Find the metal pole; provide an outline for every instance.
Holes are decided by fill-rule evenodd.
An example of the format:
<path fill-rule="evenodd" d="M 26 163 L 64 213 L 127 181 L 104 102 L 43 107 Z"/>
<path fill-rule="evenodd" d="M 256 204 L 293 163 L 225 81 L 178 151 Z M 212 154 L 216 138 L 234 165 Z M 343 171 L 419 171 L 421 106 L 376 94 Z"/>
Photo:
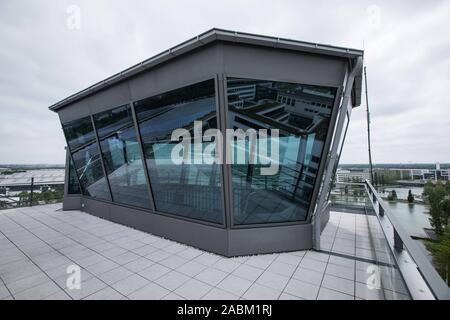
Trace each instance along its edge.
<path fill-rule="evenodd" d="M 364 70 L 365 88 L 366 104 L 367 118 L 368 146 L 369 161 L 370 179 L 371 184 L 373 185 L 374 181 L 373 170 L 372 162 L 371 149 L 370 128 L 370 113 L 369 109 L 368 90 L 367 81 L 366 66 L 364 66 Z"/>
<path fill-rule="evenodd" d="M 30 208 L 32 206 L 33 202 L 33 197 L 34 181 L 34 177 L 31 177 L 30 193 L 29 204 Z"/>

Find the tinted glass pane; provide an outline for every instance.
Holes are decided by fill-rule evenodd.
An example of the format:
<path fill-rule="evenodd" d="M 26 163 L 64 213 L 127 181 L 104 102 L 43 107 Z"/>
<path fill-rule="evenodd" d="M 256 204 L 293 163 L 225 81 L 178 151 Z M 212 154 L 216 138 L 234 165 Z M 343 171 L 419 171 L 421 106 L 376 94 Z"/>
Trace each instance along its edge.
<path fill-rule="evenodd" d="M 98 143 L 94 142 L 79 149 L 72 154 L 74 164 L 81 186 L 83 194 L 93 197 L 107 200 L 111 200 L 110 194 L 106 180 L 104 176 L 97 144 Z"/>
<path fill-rule="evenodd" d="M 123 106 L 118 108 L 95 115 L 94 116 L 95 125 L 100 139 L 101 148 L 114 202 L 122 203 L 145 208 L 151 208 L 150 203 L 149 194 L 146 182 L 145 174 L 136 135 L 136 131 L 132 119 L 131 109 L 127 106 Z"/>
<path fill-rule="evenodd" d="M 175 90 L 137 102 L 136 111 L 151 183 L 157 210 L 191 218 L 217 223 L 223 223 L 221 195 L 220 164 L 173 164 L 171 157 L 172 148 L 179 142 L 171 142 L 171 136 L 174 129 L 183 128 L 188 130 L 192 135 L 194 120 L 202 121 L 203 131 L 210 128 L 217 128 L 214 81 L 210 80 L 201 83 Z M 211 143 L 202 144 L 203 149 Z"/>
<path fill-rule="evenodd" d="M 327 133 L 336 91 L 335 89 L 290 83 L 259 80 L 228 78 L 227 82 L 229 115 L 229 127 L 235 129 L 279 129 L 278 159 L 273 157 L 275 138 L 270 136 L 266 139 L 259 136 L 256 142 L 258 159 L 268 155 L 278 164 L 278 169 L 274 175 L 261 175 L 261 167 L 269 167 L 260 161 L 250 165 L 248 155 L 251 144 L 247 142 L 240 146 L 234 142 L 231 147 L 236 153 L 245 148 L 246 157 L 244 162 L 232 164 L 233 207 L 235 224 L 248 224 L 295 221 L 305 220 L 307 215 Z M 267 151 L 260 153 L 260 146 L 267 144 Z"/>
<path fill-rule="evenodd" d="M 89 116 L 84 118 L 80 119 L 64 124 L 63 127 L 66 139 L 71 150 L 73 150 L 87 143 L 95 141 L 95 137 L 92 125 L 91 119 Z"/>
<path fill-rule="evenodd" d="M 76 176 L 76 173 L 72 159 L 73 158 L 70 158 L 69 165 L 69 178 L 68 193 L 71 194 L 80 194 L 81 192 L 79 185 L 78 180 Z"/>

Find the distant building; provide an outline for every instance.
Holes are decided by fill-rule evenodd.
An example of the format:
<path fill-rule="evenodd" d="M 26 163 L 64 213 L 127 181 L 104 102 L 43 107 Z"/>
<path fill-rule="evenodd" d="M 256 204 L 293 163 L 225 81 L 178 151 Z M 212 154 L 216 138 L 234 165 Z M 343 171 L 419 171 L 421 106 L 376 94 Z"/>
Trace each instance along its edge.
<path fill-rule="evenodd" d="M 336 173 L 336 182 L 338 183 L 353 182 L 362 182 L 366 180 L 366 179 L 370 179 L 370 174 L 368 170 L 369 169 L 338 169 Z"/>
<path fill-rule="evenodd" d="M 442 169 L 444 170 L 438 169 L 410 169 L 411 175 L 411 180 L 422 180 L 443 181 L 449 181 L 450 179 L 450 170 L 448 169 Z"/>

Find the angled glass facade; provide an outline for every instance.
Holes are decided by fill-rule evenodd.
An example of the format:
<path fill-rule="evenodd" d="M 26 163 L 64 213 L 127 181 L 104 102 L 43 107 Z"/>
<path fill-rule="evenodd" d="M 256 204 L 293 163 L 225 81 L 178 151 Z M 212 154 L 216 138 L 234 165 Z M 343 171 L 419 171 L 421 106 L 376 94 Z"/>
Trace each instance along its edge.
<path fill-rule="evenodd" d="M 75 170 L 72 158 L 70 156 L 69 167 L 69 174 L 68 193 L 71 194 L 80 194 L 81 192 L 79 184 L 77 175 L 76 174 L 76 170 Z"/>
<path fill-rule="evenodd" d="M 153 211 L 152 201 L 157 212 L 223 225 L 225 220 L 223 198 L 224 194 L 220 163 L 205 164 L 200 154 L 200 162 L 196 162 L 195 156 L 217 143 L 214 139 L 208 142 L 202 141 L 200 150 L 194 148 L 194 139 L 190 140 L 189 163 L 175 164 L 172 158 L 172 153 L 179 140 L 173 139 L 171 134 L 177 129 L 184 129 L 194 138 L 194 121 L 200 122 L 202 132 L 218 128 L 215 81 L 211 79 L 150 97 L 87 117 L 63 125 L 74 162 L 74 166 L 84 195 Z M 229 147 L 233 158 L 231 166 L 231 199 L 232 225 L 245 225 L 294 222 L 301 222 L 306 220 L 330 123 L 336 92 L 335 88 L 254 79 L 228 78 L 226 82 L 227 98 L 227 128 L 241 132 L 267 130 L 268 136 L 258 136 L 253 144 L 248 138 L 244 143 L 232 140 Z M 262 175 L 262 169 L 269 167 L 264 158 L 276 161 L 276 172 Z M 249 162 L 251 148 L 255 148 L 258 161 L 254 164 Z M 274 129 L 278 129 L 278 137 L 272 137 L 270 133 Z M 243 162 L 237 159 L 241 151 Z M 133 109 L 135 113 L 137 128 L 134 121 Z"/>
<path fill-rule="evenodd" d="M 111 191 L 113 201 L 119 203 L 150 209 L 151 205 L 150 200 L 145 173 L 136 134 L 136 129 L 133 123 L 132 111 L 129 105 L 125 105 L 120 107 L 94 115 L 94 121 L 100 143 L 100 148 L 103 156 L 105 168 Z"/>
<path fill-rule="evenodd" d="M 83 195 L 108 201 L 112 200 L 108 184 L 102 166 L 101 155 L 99 151 L 94 130 L 92 123 L 91 117 L 86 117 L 63 125 L 64 130 L 75 168 Z"/>
<path fill-rule="evenodd" d="M 232 164 L 233 205 L 234 223 L 238 225 L 280 222 L 302 221 L 306 219 L 328 130 L 336 93 L 336 89 L 332 88 L 264 80 L 227 78 L 228 111 L 228 124 L 230 128 L 246 130 L 279 129 L 279 145 L 277 158 L 278 170 L 274 175 L 261 175 L 261 168 L 267 166 L 261 163 L 249 164 L 247 156 L 244 164 Z M 256 143 L 259 147 L 263 141 L 267 146 L 263 156 L 274 157 L 275 150 L 269 149 L 273 144 L 273 138 L 269 136 L 265 142 L 258 138 Z M 239 147 L 235 142 L 231 147 L 237 151 Z"/>
<path fill-rule="evenodd" d="M 178 89 L 139 101 L 135 102 L 135 109 L 153 193 L 156 210 L 176 215 L 219 224 L 223 224 L 224 219 L 222 205 L 220 168 L 218 164 L 195 164 L 193 147 L 190 154 L 193 164 L 174 164 L 171 158 L 172 149 L 179 141 L 171 141 L 172 131 L 181 128 L 188 130 L 191 136 L 194 137 L 194 121 L 201 121 L 203 130 L 217 128 L 215 85 L 214 79 L 199 83 Z M 207 145 L 202 145 L 202 150 Z"/>
<path fill-rule="evenodd" d="M 121 72 L 49 107 L 59 114 L 73 165 L 66 176 L 68 184 L 64 205 L 66 209 L 83 210 L 103 218 L 206 250 L 228 256 L 310 249 L 327 220 L 327 197 L 332 173 L 342 149 L 349 118 L 339 117 L 343 112 L 351 113 L 351 108 L 360 105 L 362 51 L 219 30 L 211 30 Z M 333 138 L 340 132 L 344 132 L 340 139 Z"/>

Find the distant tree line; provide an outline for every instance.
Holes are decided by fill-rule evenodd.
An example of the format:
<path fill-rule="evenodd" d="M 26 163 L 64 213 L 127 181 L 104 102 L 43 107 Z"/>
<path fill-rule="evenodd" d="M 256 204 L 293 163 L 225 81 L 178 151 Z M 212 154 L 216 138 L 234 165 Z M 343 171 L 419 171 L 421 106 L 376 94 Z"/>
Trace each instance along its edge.
<path fill-rule="evenodd" d="M 432 254 L 433 258 L 433 263 L 443 279 L 450 285 L 450 228 L 449 224 L 450 214 L 450 180 L 445 184 L 438 182 L 435 184 L 429 182 L 425 185 L 423 194 L 425 199 L 430 203 L 430 223 L 438 239 L 434 241 L 430 240 L 425 243 Z"/>

